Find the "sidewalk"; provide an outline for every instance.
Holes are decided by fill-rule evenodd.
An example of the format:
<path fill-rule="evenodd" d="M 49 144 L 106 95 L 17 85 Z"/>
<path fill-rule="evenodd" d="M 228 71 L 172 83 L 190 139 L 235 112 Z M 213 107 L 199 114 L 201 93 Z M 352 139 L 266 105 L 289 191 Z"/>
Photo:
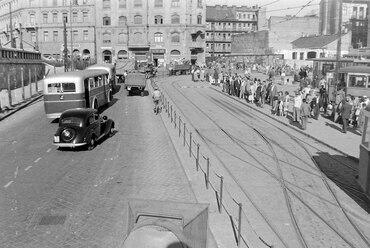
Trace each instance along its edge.
<path fill-rule="evenodd" d="M 244 100 L 235 97 L 235 98 L 245 103 L 249 107 L 303 134 L 349 157 L 357 161 L 359 157 L 359 148 L 361 141 L 361 135 L 358 130 L 351 127 L 349 127 L 346 134 L 342 133 L 342 125 L 336 123 L 321 113 L 318 119 L 309 118 L 306 130 L 302 130 L 300 124 L 292 122 L 292 113 L 290 108 L 289 113 L 287 117 L 273 115 L 271 112 L 271 105 L 265 104 L 263 108 L 259 107 L 252 103 L 248 103 Z M 294 91 L 298 89 L 299 85 L 295 84 L 291 85 L 277 85 L 279 91 L 288 91 L 292 97 L 294 95 Z M 212 85 L 212 87 L 222 92 L 222 88 L 221 87 Z"/>

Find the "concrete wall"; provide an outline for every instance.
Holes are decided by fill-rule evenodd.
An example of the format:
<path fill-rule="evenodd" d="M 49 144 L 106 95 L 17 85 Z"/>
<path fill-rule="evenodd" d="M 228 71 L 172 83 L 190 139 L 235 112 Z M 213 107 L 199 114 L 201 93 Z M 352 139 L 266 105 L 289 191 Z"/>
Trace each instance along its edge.
<path fill-rule="evenodd" d="M 231 44 L 231 53 L 243 53 L 260 54 L 264 54 L 268 52 L 269 46 L 269 32 L 267 31 L 259 31 L 259 32 L 244 34 L 237 35 L 233 36 L 233 40 Z"/>

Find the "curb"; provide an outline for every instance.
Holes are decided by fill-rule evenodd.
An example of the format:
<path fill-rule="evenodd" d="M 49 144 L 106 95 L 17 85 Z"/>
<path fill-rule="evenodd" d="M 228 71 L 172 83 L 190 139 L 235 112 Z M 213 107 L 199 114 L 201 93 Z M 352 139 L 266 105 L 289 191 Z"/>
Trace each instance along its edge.
<path fill-rule="evenodd" d="M 338 149 L 311 135 L 306 133 L 301 130 L 290 125 L 278 119 L 273 118 L 272 116 L 265 113 L 260 110 L 249 105 L 244 103 L 245 102 L 238 101 L 240 102 L 244 105 L 251 109 L 255 110 L 264 115 L 275 121 L 279 122 L 279 123 L 296 131 L 314 140 L 319 143 L 328 147 L 333 150 L 334 150 L 339 153 L 340 153 L 345 156 L 357 163 L 359 163 L 359 158 L 355 157 L 344 152 Z M 219 89 L 212 85 L 211 88 L 225 95 L 230 98 L 235 100 L 234 97 L 230 96 L 223 92 L 219 90 Z"/>
<path fill-rule="evenodd" d="M 0 116 L 0 121 L 1 121 L 7 118 L 15 113 L 20 110 L 26 107 L 37 100 L 41 98 L 43 95 L 44 94 L 40 93 L 39 94 L 35 96 L 30 98 L 20 105 L 4 114 L 3 116 Z"/>

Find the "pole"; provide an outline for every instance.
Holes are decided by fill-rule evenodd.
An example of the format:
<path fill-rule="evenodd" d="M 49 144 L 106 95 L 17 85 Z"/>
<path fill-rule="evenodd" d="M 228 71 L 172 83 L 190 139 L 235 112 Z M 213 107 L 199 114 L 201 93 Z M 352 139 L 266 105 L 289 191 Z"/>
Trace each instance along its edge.
<path fill-rule="evenodd" d="M 210 162 L 209 158 L 207 158 L 207 165 L 206 180 L 206 189 L 210 188 L 209 187 L 209 176 Z"/>
<path fill-rule="evenodd" d="M 189 145 L 189 157 L 193 156 L 192 155 L 192 132 L 190 132 Z"/>
<path fill-rule="evenodd" d="M 221 176 L 220 179 L 220 190 L 219 203 L 218 208 L 219 206 L 219 213 L 223 212 L 222 211 L 222 205 L 223 189 L 223 176 Z"/>
<path fill-rule="evenodd" d="M 73 37 L 72 20 L 72 0 L 70 0 L 70 30 L 71 38 L 70 36 L 71 52 L 70 50 L 71 58 L 71 71 L 75 70 L 74 69 L 73 54 Z"/>
<path fill-rule="evenodd" d="M 9 9 L 10 17 L 9 15 L 10 27 L 10 40 L 11 48 L 16 48 L 16 45 L 14 41 L 13 32 L 12 16 L 11 2 L 9 2 Z"/>
<path fill-rule="evenodd" d="M 183 132 L 183 137 L 184 135 L 183 144 L 185 148 L 186 145 L 186 124 L 184 121 Z"/>
<path fill-rule="evenodd" d="M 25 94 L 24 79 L 24 69 L 25 68 L 21 67 L 21 78 L 22 92 L 22 100 L 25 100 Z"/>
<path fill-rule="evenodd" d="M 240 247 L 241 241 L 241 226 L 242 210 L 242 203 L 239 203 L 239 214 L 238 229 L 238 247 Z"/>
<path fill-rule="evenodd" d="M 7 86 L 8 96 L 9 106 L 12 106 L 12 102 L 11 89 L 10 75 L 11 71 L 8 71 L 7 74 Z"/>
<path fill-rule="evenodd" d="M 341 37 L 342 31 L 341 33 L 342 27 L 342 12 L 343 12 L 342 8 L 343 0 L 337 0 L 339 1 L 339 5 L 338 9 L 339 13 L 338 12 L 339 18 L 338 24 L 337 41 L 337 50 L 336 59 L 335 78 L 335 82 L 334 80 L 335 87 L 334 91 L 337 91 L 337 89 L 339 78 L 340 61 L 341 55 Z"/>
<path fill-rule="evenodd" d="M 64 18 L 63 22 L 64 28 L 63 35 L 64 33 L 63 39 L 64 37 L 64 47 L 63 51 L 64 55 L 64 70 L 65 72 L 68 71 L 67 60 L 68 62 L 68 57 L 67 40 L 67 35 L 66 22 L 66 18 Z"/>
<path fill-rule="evenodd" d="M 199 150 L 200 146 L 201 145 L 197 144 L 197 150 L 196 165 L 196 170 L 199 171 Z"/>

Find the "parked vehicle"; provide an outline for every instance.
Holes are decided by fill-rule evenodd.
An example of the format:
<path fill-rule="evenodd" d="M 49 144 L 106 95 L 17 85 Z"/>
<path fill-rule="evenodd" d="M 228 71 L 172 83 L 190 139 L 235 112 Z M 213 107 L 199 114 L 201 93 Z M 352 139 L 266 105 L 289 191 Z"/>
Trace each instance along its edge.
<path fill-rule="evenodd" d="M 62 112 L 68 109 L 75 108 L 92 108 L 97 109 L 101 106 L 108 104 L 112 99 L 112 91 L 109 82 L 109 73 L 105 70 L 96 69 L 92 70 L 74 71 L 59 74 L 55 74 L 46 78 L 43 80 L 44 88 L 44 105 L 47 118 L 59 118 Z"/>
<path fill-rule="evenodd" d="M 96 142 L 107 136 L 111 137 L 114 133 L 115 124 L 113 120 L 109 119 L 105 116 L 101 117 L 97 110 L 89 108 L 75 108 L 64 111 L 61 115 L 59 121 L 59 125 L 57 130 L 54 136 L 54 144 L 60 148 L 73 148 L 86 146 L 88 150 L 92 150 L 96 146 Z"/>
<path fill-rule="evenodd" d="M 174 75 L 189 74 L 191 69 L 191 65 L 189 64 L 177 64 L 173 65 L 169 65 L 168 69 L 169 71 L 169 75 Z"/>
<path fill-rule="evenodd" d="M 131 72 L 127 74 L 125 81 L 125 86 L 127 91 L 127 95 L 129 96 L 133 94 L 135 92 L 140 92 L 140 96 L 144 96 L 144 92 L 146 85 L 147 77 L 146 79 L 146 74 L 145 72 L 141 72 L 137 71 L 135 72 Z"/>

